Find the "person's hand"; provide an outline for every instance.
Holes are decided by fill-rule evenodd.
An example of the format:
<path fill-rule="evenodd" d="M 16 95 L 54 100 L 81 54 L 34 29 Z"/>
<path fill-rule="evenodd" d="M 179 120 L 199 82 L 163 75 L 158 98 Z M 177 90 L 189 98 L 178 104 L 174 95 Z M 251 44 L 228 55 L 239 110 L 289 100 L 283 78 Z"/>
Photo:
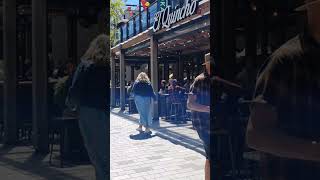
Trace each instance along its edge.
<path fill-rule="evenodd" d="M 210 113 L 210 106 L 206 106 L 205 110 L 204 108 L 205 112 Z"/>

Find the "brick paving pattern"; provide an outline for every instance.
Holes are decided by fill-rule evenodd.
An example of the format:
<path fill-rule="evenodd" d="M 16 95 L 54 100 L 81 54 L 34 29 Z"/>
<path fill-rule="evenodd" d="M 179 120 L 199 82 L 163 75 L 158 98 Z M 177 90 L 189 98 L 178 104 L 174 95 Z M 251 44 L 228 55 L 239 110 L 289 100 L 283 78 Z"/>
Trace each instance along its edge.
<path fill-rule="evenodd" d="M 152 135 L 150 136 L 139 134 L 136 130 L 139 117 L 137 114 L 133 115 L 119 113 L 114 109 L 110 119 L 111 139 L 111 167 L 111 180 L 153 180 L 172 180 L 200 180 L 204 179 L 204 166 L 205 158 L 203 155 L 203 149 L 202 144 L 192 126 L 190 122 L 183 124 L 174 124 L 163 121 L 152 126 Z"/>
<path fill-rule="evenodd" d="M 202 144 L 192 126 L 190 122 L 182 124 L 174 124 L 169 122 L 163 121 L 152 126 L 152 136 L 147 136 L 141 135 L 136 131 L 138 115 L 120 114 L 114 111 L 111 115 L 111 129 L 110 133 L 111 137 L 111 152 L 110 171 L 112 180 L 161 180 L 204 180 L 204 163 L 205 159 Z M 35 155 L 32 146 L 20 146 L 9 148 L 0 146 L 0 180 L 94 180 L 94 169 L 90 164 L 78 165 L 67 164 L 64 168 L 58 167 L 59 162 L 55 157 L 53 161 L 54 166 L 50 166 L 48 162 L 49 155 L 43 156 Z M 57 153 L 53 156 L 56 157 Z"/>

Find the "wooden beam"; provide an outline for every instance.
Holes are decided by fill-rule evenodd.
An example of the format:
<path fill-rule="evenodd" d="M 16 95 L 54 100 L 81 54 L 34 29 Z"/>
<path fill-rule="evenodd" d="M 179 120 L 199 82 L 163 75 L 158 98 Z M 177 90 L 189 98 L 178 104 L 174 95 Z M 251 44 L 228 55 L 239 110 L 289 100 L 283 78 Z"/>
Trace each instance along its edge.
<path fill-rule="evenodd" d="M 125 51 L 121 50 L 120 59 L 120 106 L 121 110 L 125 110 L 125 57 L 124 52 Z"/>
<path fill-rule="evenodd" d="M 17 119 L 16 115 L 17 107 L 16 99 L 17 95 L 17 71 L 16 67 L 17 61 L 16 54 L 17 50 L 16 39 L 16 11 L 17 13 L 16 4 L 16 0 L 3 0 L 3 11 L 4 9 L 3 20 L 4 26 L 3 31 L 4 47 L 3 45 L 4 57 L 4 70 L 5 74 L 4 85 L 4 120 L 5 144 L 14 144 L 18 141 L 17 132 Z"/>
<path fill-rule="evenodd" d="M 47 51 L 47 0 L 32 0 L 32 50 L 33 54 L 32 63 L 33 81 L 32 79 L 33 107 L 33 140 L 36 151 L 40 153 L 45 153 L 49 152 L 48 126 L 48 117 L 47 90 L 48 86 L 47 65 L 47 58 L 48 60 Z"/>
<path fill-rule="evenodd" d="M 111 69 L 111 97 L 110 95 L 111 101 L 111 107 L 115 107 L 116 103 L 115 94 L 115 86 L 116 88 L 115 82 L 116 84 L 115 79 L 115 66 L 116 62 L 115 61 L 115 57 L 112 53 L 111 55 L 110 63 Z"/>
<path fill-rule="evenodd" d="M 155 93 L 159 92 L 158 91 L 159 78 L 158 77 L 158 57 L 158 43 L 157 39 L 153 36 L 151 38 L 151 43 L 150 41 L 151 47 L 151 55 L 150 64 L 149 68 L 151 69 L 151 82 Z M 154 120 L 159 120 L 158 109 L 158 103 L 156 100 L 153 104 L 153 116 Z"/>

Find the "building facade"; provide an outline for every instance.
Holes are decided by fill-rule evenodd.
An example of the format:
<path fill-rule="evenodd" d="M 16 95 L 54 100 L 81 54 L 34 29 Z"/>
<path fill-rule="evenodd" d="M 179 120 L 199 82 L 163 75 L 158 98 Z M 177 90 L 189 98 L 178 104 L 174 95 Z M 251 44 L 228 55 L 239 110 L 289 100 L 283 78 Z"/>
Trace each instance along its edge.
<path fill-rule="evenodd" d="M 151 4 L 149 8 L 140 12 L 119 27 L 120 35 L 120 42 L 111 49 L 111 91 L 112 95 L 111 104 L 113 107 L 118 105 L 124 110 L 126 101 L 125 92 L 125 87 L 127 83 L 135 79 L 138 73 L 143 71 L 148 73 L 151 79 L 154 90 L 158 91 L 159 82 L 163 79 L 168 80 L 170 75 L 181 81 L 186 78 L 193 79 L 196 75 L 202 71 L 202 64 L 205 53 L 210 52 L 210 0 L 189 0 L 185 1 L 177 0 L 170 0 L 166 1 L 158 0 Z M 157 117 L 156 113 L 157 105 L 154 106 L 155 117 Z M 119 97 L 115 96 L 119 93 Z"/>

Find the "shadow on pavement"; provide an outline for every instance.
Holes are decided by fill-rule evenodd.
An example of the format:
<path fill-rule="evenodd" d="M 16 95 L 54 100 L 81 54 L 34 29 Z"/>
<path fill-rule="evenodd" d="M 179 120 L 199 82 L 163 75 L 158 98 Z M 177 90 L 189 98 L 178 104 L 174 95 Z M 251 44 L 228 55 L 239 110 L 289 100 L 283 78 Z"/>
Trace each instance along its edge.
<path fill-rule="evenodd" d="M 163 139 L 165 139 L 169 141 L 174 144 L 183 146 L 184 147 L 199 153 L 205 156 L 205 154 L 202 143 L 200 139 L 195 139 L 186 135 L 181 134 L 177 132 L 175 132 L 169 129 L 171 127 L 160 127 L 159 121 L 158 120 L 157 124 L 153 124 L 151 129 L 156 130 L 155 135 Z M 138 123 L 138 119 L 122 112 L 121 111 L 117 112 L 113 112 L 111 111 L 112 114 L 125 118 L 130 121 L 134 123 Z M 175 127 L 183 127 L 188 126 L 190 125 L 182 124 L 172 124 L 174 128 Z M 137 138 L 141 138 L 139 134 L 138 134 L 132 138 L 130 134 L 130 139 Z M 134 139 L 137 140 L 143 140 L 141 139 Z"/>
<path fill-rule="evenodd" d="M 62 171 L 62 169 L 55 168 L 43 161 L 47 155 L 37 153 L 33 152 L 31 147 L 24 147 L 4 146 L 0 147 L 0 158 L 1 166 L 4 168 L 13 169 L 11 170 L 19 171 L 23 174 L 29 175 L 30 177 L 35 175 L 36 176 L 40 176 L 39 179 L 56 180 L 62 180 L 66 179 L 71 180 L 83 180 L 82 178 L 78 177 L 72 175 Z M 9 152 L 17 148 L 19 149 L 14 152 Z"/>
<path fill-rule="evenodd" d="M 153 135 L 145 133 L 141 133 L 134 135 L 130 135 L 130 137 L 129 135 L 130 139 L 135 140 L 144 140 L 152 138 L 156 136 L 157 135 Z"/>

